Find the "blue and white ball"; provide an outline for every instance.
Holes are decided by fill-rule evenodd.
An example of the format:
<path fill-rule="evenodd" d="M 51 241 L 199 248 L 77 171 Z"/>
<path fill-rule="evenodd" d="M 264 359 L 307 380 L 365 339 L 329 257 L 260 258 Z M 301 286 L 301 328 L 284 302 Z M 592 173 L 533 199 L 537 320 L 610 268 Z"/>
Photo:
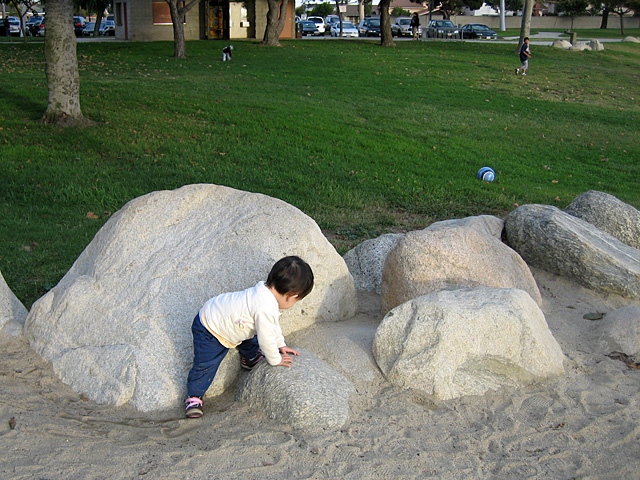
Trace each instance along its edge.
<path fill-rule="evenodd" d="M 495 172 L 492 168 L 488 167 L 483 167 L 478 171 L 477 176 L 477 178 L 487 182 L 491 182 L 494 181 L 495 177 Z"/>

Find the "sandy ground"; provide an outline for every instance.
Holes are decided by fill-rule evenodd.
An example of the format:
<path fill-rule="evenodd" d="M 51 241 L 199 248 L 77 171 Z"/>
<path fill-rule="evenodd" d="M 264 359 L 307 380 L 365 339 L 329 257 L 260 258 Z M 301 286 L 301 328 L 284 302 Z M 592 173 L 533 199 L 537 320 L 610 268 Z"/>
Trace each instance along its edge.
<path fill-rule="evenodd" d="M 551 329 L 566 355 L 566 376 L 517 390 L 504 389 L 481 397 L 467 397 L 451 401 L 438 401 L 415 392 L 399 390 L 386 383 L 377 369 L 370 352 L 375 329 L 382 317 L 377 313 L 380 298 L 370 295 L 361 298 L 361 312 L 356 318 L 337 324 L 320 324 L 289 338 L 289 345 L 307 347 L 355 383 L 357 391 L 351 403 L 351 422 L 341 430 L 312 433 L 296 430 L 276 422 L 234 400 L 233 392 L 205 401 L 206 415 L 198 420 L 183 420 L 181 408 L 155 415 L 95 404 L 77 395 L 55 377 L 50 366 L 33 353 L 24 339 L 4 339 L 0 344 L 0 479 L 235 479 L 507 479 L 640 479 L 640 371 L 597 351 L 596 322 L 582 318 L 586 313 L 607 312 L 624 305 L 637 304 L 617 297 L 598 295 L 560 278 L 536 270 L 535 275 L 543 295 L 543 309 Z"/>

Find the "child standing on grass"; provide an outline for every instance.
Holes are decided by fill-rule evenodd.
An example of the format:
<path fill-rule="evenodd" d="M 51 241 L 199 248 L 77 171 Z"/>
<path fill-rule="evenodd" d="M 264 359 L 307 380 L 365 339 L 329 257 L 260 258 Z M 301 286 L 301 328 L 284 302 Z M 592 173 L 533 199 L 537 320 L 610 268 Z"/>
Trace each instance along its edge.
<path fill-rule="evenodd" d="M 523 44 L 520 50 L 520 60 L 522 64 L 521 67 L 515 69 L 516 76 L 522 71 L 522 75 L 526 77 L 526 71 L 528 68 L 528 62 L 531 55 L 529 45 L 529 38 L 525 36 Z"/>
<path fill-rule="evenodd" d="M 264 358 L 271 365 L 290 367 L 293 361 L 290 355 L 300 355 L 297 351 L 286 346 L 279 322 L 280 309 L 288 309 L 311 292 L 314 281 L 313 273 L 309 265 L 297 256 L 288 256 L 278 261 L 272 268 L 266 282 L 260 281 L 253 287 L 243 291 L 222 294 L 207 301 L 193 320 L 192 330 L 194 345 L 194 361 L 187 380 L 187 397 L 185 401 L 186 417 L 197 418 L 203 415 L 202 398 L 212 382 L 220 364 L 230 348 L 237 348 L 241 356 L 241 367 L 250 370 Z"/>

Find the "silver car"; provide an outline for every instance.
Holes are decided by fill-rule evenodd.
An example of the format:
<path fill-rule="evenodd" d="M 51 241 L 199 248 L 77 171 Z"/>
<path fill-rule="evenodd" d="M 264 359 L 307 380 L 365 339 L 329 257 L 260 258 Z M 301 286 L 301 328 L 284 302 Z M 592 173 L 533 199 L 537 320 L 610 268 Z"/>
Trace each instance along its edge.
<path fill-rule="evenodd" d="M 397 36 L 413 36 L 413 33 L 411 25 L 411 17 L 398 17 L 395 22 L 391 26 L 392 35 Z M 422 28 L 419 25 L 418 30 L 418 35 L 421 35 Z"/>
<path fill-rule="evenodd" d="M 333 23 L 330 32 L 332 37 L 340 37 L 338 36 L 347 37 L 358 37 L 358 30 L 352 22 L 348 21 L 342 21 L 342 35 L 340 35 L 340 22 Z"/>
<path fill-rule="evenodd" d="M 459 38 L 460 34 L 459 28 L 455 26 L 451 20 L 431 20 L 427 27 L 427 37 L 432 38 Z"/>

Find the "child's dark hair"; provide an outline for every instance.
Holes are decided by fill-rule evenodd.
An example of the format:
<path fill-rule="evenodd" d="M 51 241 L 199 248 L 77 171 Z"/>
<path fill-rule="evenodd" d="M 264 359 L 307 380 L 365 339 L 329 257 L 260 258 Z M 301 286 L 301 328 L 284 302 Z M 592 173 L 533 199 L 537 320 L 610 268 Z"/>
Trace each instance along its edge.
<path fill-rule="evenodd" d="M 523 40 L 524 43 L 526 41 L 529 40 L 529 37 L 525 37 Z"/>
<path fill-rule="evenodd" d="M 268 276 L 266 283 L 266 287 L 273 287 L 279 293 L 283 295 L 290 294 L 294 294 L 298 295 L 298 299 L 302 299 L 310 293 L 314 284 L 314 277 L 310 266 L 300 258 L 296 256 L 288 256 L 279 260 L 272 268 Z"/>

